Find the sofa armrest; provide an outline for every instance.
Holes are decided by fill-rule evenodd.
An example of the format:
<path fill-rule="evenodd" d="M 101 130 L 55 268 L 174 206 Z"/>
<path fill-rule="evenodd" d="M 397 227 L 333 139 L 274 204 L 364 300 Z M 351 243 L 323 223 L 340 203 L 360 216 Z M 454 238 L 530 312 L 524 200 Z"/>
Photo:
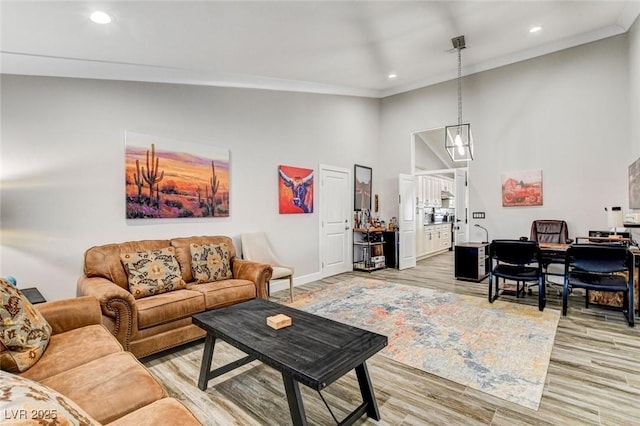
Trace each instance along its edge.
<path fill-rule="evenodd" d="M 102 315 L 108 320 L 104 323 L 121 344 L 125 350 L 130 350 L 130 342 L 132 330 L 137 330 L 137 309 L 135 305 L 135 299 L 131 293 L 112 282 L 104 278 L 98 277 L 89 277 L 83 276 L 78 280 L 77 287 L 77 296 L 93 296 L 98 299 L 101 307 Z"/>
<path fill-rule="evenodd" d="M 87 296 L 73 299 L 68 299 L 46 302 L 35 306 L 39 312 L 43 315 L 52 328 L 52 333 L 57 334 L 90 325 L 102 324 L 102 320 L 100 306 L 98 300 L 93 297 Z"/>
<path fill-rule="evenodd" d="M 233 273 L 233 277 L 239 279 L 244 279 L 252 281 L 255 283 L 258 297 L 264 299 L 268 299 L 267 290 L 267 284 L 271 278 L 273 271 L 270 265 L 247 260 L 235 258 L 232 265 Z"/>

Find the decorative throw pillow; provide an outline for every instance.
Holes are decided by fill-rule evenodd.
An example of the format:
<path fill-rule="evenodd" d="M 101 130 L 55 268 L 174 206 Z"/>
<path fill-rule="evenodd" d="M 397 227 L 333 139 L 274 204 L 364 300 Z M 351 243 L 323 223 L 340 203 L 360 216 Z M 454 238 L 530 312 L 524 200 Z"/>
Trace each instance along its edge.
<path fill-rule="evenodd" d="M 184 288 L 186 288 L 186 283 L 183 281 L 179 265 L 175 256 L 175 252 L 173 247 L 146 251 L 142 252 L 126 253 L 121 254 L 121 260 L 127 273 L 130 292 L 136 299 Z"/>
<path fill-rule="evenodd" d="M 191 243 L 190 247 L 192 271 L 195 280 L 199 283 L 204 283 L 228 279 L 232 278 L 232 273 L 230 261 L 230 251 L 227 243 L 215 244 L 204 244 L 202 245 Z"/>
<path fill-rule="evenodd" d="M 2 370 L 13 372 L 25 372 L 39 360 L 48 345 L 52 329 L 40 312 L 23 296 L 21 292 L 8 281 L 0 278 L 0 294 L 1 298 L 0 315 L 1 328 L 0 333 L 0 342 L 10 356 L 3 358 Z"/>
<path fill-rule="evenodd" d="M 83 410 L 65 396 L 41 384 L 19 376 L 0 371 L 0 410 L 3 422 L 10 424 L 58 425 L 99 426 L 99 423 L 92 418 Z"/>

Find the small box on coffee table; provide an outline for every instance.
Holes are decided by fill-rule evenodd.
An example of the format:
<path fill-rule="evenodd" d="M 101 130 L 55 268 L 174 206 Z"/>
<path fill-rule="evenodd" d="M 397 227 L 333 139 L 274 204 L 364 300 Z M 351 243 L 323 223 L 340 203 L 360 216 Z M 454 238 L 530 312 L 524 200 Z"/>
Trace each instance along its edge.
<path fill-rule="evenodd" d="M 283 314 L 278 314 L 273 316 L 267 317 L 267 325 L 277 330 L 291 325 L 292 323 L 291 318 Z"/>

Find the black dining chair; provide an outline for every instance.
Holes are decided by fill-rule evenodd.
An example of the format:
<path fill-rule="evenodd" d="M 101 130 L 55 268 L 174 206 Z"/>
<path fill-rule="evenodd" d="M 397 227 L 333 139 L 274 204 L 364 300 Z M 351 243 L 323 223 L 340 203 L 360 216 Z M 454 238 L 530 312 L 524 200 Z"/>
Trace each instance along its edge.
<path fill-rule="evenodd" d="M 524 295 L 527 282 L 538 282 L 538 305 L 540 312 L 544 309 L 546 302 L 546 296 L 543 275 L 540 250 L 536 241 L 502 240 L 493 240 L 490 246 L 490 256 L 491 266 L 489 276 L 489 290 L 488 299 L 490 303 L 497 299 L 501 293 L 499 278 L 516 282 L 516 298 Z"/>
<path fill-rule="evenodd" d="M 619 245 L 595 244 L 573 244 L 567 251 L 565 265 L 562 310 L 563 317 L 567 315 L 567 305 L 569 292 L 576 288 L 583 288 L 586 292 L 586 298 L 585 307 L 589 307 L 589 290 L 615 292 L 624 292 L 624 301 L 622 311 L 629 325 L 633 327 L 635 322 L 634 311 L 634 268 L 633 255 L 627 247 Z"/>

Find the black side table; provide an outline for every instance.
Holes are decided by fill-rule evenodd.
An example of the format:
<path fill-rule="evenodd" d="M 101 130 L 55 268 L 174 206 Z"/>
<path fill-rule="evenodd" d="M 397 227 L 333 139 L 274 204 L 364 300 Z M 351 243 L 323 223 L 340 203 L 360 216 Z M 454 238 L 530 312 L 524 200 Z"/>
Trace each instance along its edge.
<path fill-rule="evenodd" d="M 462 243 L 455 246 L 455 275 L 456 279 L 469 281 L 480 282 L 487 277 L 491 268 L 491 261 L 489 255 L 489 243 Z"/>
<path fill-rule="evenodd" d="M 38 290 L 37 288 L 33 287 L 32 288 L 20 289 L 20 290 L 24 296 L 28 299 L 30 303 L 35 304 L 42 303 L 46 302 L 46 300 Z"/>

